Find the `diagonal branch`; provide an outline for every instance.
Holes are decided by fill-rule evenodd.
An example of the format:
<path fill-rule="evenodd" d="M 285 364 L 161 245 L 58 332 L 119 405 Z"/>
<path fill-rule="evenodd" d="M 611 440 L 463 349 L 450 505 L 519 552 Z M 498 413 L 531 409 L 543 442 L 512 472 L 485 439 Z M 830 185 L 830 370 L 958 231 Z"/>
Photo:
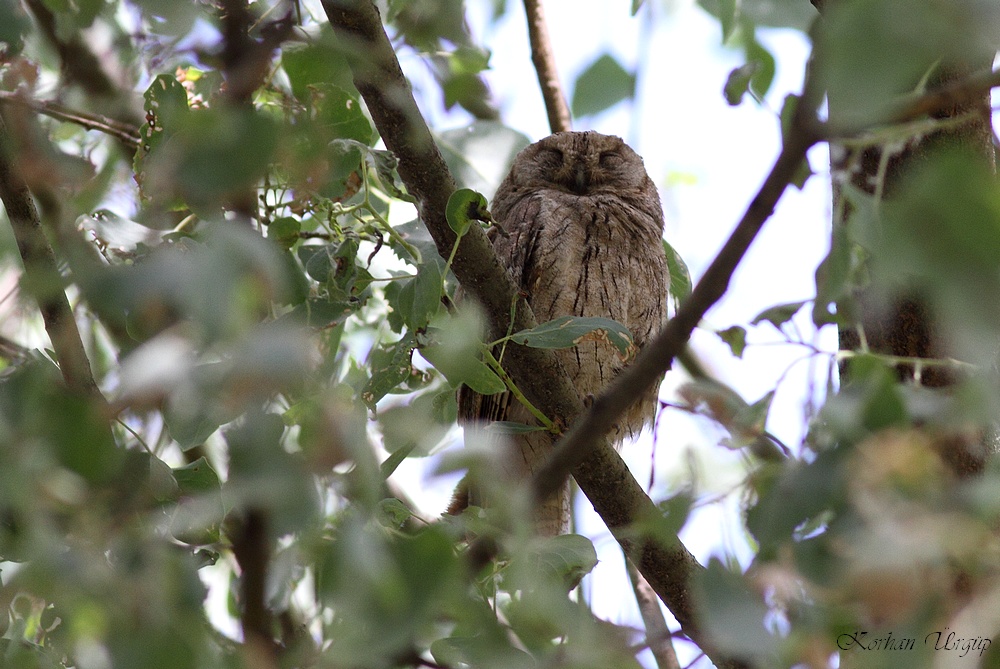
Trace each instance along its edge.
<path fill-rule="evenodd" d="M 86 129 L 99 131 L 112 137 L 134 150 L 139 147 L 140 139 L 138 127 L 130 123 L 113 119 L 102 115 L 90 113 L 73 109 L 52 101 L 34 100 L 17 93 L 5 91 L 0 91 L 0 102 L 20 105 L 40 114 L 62 121 L 76 124 Z"/>
<path fill-rule="evenodd" d="M 523 0 L 527 17 L 528 32 L 531 49 L 531 59 L 536 70 L 552 134 L 571 130 L 571 116 L 561 86 L 556 65 L 555 58 L 547 28 L 541 0 Z"/>
<path fill-rule="evenodd" d="M 39 305 L 46 330 L 58 360 L 60 370 L 66 383 L 70 388 L 91 396 L 103 403 L 103 398 L 96 384 L 69 301 L 63 289 L 63 282 L 54 252 L 42 228 L 39 216 L 27 184 L 17 168 L 12 142 L 4 115 L 0 113 L 0 198 L 6 210 L 23 264 L 26 282 Z"/>

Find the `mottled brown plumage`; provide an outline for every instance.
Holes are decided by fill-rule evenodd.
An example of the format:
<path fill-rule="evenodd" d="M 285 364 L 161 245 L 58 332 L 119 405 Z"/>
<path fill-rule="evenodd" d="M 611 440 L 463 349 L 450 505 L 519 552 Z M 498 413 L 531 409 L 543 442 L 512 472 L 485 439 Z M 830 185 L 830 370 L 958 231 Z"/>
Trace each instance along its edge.
<path fill-rule="evenodd" d="M 490 233 L 494 248 L 516 284 L 523 289 L 539 324 L 566 315 L 610 318 L 628 326 L 639 349 L 666 323 L 669 279 L 662 242 L 663 218 L 658 194 L 638 155 L 619 138 L 592 132 L 556 133 L 522 150 L 493 199 L 492 215 L 507 234 Z M 586 340 L 574 348 L 556 351 L 582 398 L 597 394 L 627 364 L 608 342 Z M 501 420 L 536 424 L 529 413 L 506 393 L 485 398 L 464 388 L 459 397 L 460 415 L 465 423 Z M 529 475 L 543 462 L 553 443 L 547 432 L 536 432 L 511 439 L 503 458 L 508 475 L 519 478 Z M 636 434 L 655 415 L 655 388 L 632 407 L 609 437 L 617 444 L 627 435 Z M 538 530 L 546 535 L 567 532 L 570 514 L 568 489 L 539 511 Z"/>

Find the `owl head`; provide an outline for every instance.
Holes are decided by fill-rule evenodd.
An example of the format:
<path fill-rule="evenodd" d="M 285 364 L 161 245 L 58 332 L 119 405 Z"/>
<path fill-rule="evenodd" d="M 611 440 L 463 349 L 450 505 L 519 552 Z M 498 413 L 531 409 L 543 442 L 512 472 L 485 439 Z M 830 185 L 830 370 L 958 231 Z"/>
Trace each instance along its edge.
<path fill-rule="evenodd" d="M 606 135 L 592 131 L 580 132 L 564 132 L 551 135 L 525 148 L 517 157 L 508 179 L 515 188 L 553 188 L 581 196 L 589 196 L 603 194 L 622 194 L 623 190 L 639 190 L 648 188 L 651 184 L 641 158 L 620 137 Z"/>

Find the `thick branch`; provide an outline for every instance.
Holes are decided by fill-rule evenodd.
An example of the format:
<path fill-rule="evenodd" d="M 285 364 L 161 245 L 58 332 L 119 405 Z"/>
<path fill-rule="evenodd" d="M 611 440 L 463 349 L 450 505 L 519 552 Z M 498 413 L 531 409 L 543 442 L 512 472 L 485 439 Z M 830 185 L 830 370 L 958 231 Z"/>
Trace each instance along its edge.
<path fill-rule="evenodd" d="M 542 0 L 524 0 L 531 51 L 531 59 L 536 70 L 549 122 L 550 128 L 553 133 L 571 130 L 571 116 L 561 86 L 542 6 Z"/>
<path fill-rule="evenodd" d="M 39 305 L 46 331 L 58 359 L 60 369 L 67 386 L 104 401 L 95 381 L 70 304 L 63 289 L 63 283 L 55 255 L 45 235 L 29 189 L 24 179 L 18 171 L 6 120 L 0 112 L 0 197 L 6 209 L 24 267 L 26 282 Z"/>
<path fill-rule="evenodd" d="M 419 213 L 443 257 L 448 255 L 456 239 L 445 218 L 445 205 L 456 186 L 420 114 L 374 5 L 368 0 L 324 0 L 324 8 L 350 60 L 354 80 L 383 139 L 399 160 L 398 172 L 416 201 Z M 738 667 L 742 665 L 713 651 L 709 640 L 699 631 L 688 584 L 692 573 L 703 568 L 680 543 L 668 547 L 628 535 L 625 528 L 641 517 L 654 517 L 658 512 L 621 459 L 599 435 L 594 452 L 573 474 L 626 551 L 681 624 L 683 630 L 721 667 Z M 512 302 L 517 301 L 514 328 L 533 327 L 534 318 L 524 298 L 520 296 L 482 231 L 474 225 L 462 239 L 452 267 L 464 289 L 483 304 L 494 332 L 506 332 Z M 551 351 L 511 345 L 504 356 L 516 383 L 535 406 L 565 424 L 572 424 L 583 408 L 574 388 Z M 490 546 L 477 546 L 473 555 L 488 555 L 493 551 Z"/>

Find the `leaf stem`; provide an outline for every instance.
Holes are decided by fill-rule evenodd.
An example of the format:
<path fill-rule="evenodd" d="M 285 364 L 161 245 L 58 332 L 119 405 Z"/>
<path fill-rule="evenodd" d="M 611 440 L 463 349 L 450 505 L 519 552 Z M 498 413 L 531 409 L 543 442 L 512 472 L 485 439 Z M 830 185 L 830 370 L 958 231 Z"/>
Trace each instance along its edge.
<path fill-rule="evenodd" d="M 499 376 L 513 396 L 550 432 L 554 434 L 559 434 L 562 432 L 556 426 L 554 422 L 547 417 L 529 401 L 517 387 L 513 380 L 502 367 L 498 360 L 494 357 L 490 351 L 490 347 L 484 345 L 483 350 L 484 362 Z"/>

